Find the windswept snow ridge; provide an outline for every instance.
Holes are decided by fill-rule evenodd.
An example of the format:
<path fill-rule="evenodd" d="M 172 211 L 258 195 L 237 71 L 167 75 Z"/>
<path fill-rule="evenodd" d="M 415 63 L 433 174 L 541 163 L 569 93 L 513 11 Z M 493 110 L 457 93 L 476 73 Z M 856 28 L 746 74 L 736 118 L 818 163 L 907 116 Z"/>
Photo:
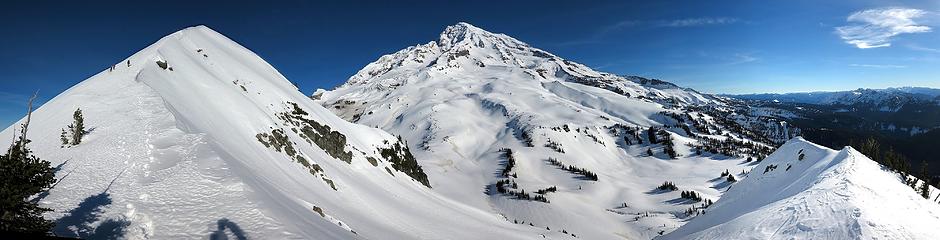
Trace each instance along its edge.
<path fill-rule="evenodd" d="M 471 208 L 435 193 L 404 142 L 384 131 L 346 122 L 310 100 L 271 66 L 249 50 L 203 25 L 174 33 L 62 93 L 35 111 L 30 128 L 31 147 L 39 157 L 57 165 L 59 183 L 48 193 L 36 197 L 43 206 L 57 210 L 46 217 L 57 220 L 55 235 L 91 238 L 122 236 L 133 239 L 189 239 L 222 236 L 274 239 L 296 238 L 309 239 L 387 239 L 536 238 L 539 233 L 506 222 L 498 215 Z M 80 145 L 64 147 L 59 141 L 60 130 L 72 122 L 72 112 L 82 109 L 89 132 Z M 11 127 L 3 131 L 0 137 L 11 140 L 15 129 Z"/>
<path fill-rule="evenodd" d="M 754 168 L 745 179 L 736 184 L 702 215 L 696 217 L 678 229 L 658 239 L 924 239 L 940 239 L 940 206 L 920 196 L 904 183 L 900 175 L 889 171 L 850 147 L 836 151 L 811 143 L 800 138 L 795 138 L 784 145 Z"/>

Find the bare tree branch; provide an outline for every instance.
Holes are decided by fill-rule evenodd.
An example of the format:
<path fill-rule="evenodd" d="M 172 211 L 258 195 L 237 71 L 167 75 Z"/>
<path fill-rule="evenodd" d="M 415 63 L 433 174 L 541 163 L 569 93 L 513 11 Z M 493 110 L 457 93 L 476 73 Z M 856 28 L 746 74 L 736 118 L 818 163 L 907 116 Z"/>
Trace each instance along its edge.
<path fill-rule="evenodd" d="M 19 147 L 24 153 L 26 149 L 27 133 L 29 124 L 31 120 L 32 106 L 33 102 L 38 95 L 39 90 L 37 90 L 30 98 L 28 101 L 28 108 L 27 115 L 25 123 L 23 123 L 21 133 L 20 140 L 20 145 L 16 146 L 16 141 L 15 130 L 14 133 L 14 143 L 8 151 L 12 152 L 14 146 L 15 147 Z"/>

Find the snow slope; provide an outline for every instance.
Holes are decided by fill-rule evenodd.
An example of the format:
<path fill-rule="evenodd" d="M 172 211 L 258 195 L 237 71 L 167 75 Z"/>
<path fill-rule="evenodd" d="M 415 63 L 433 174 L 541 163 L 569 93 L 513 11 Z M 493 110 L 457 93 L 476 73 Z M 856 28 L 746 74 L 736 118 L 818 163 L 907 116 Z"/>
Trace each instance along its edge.
<path fill-rule="evenodd" d="M 702 215 L 696 217 L 678 229 L 658 239 L 936 239 L 940 238 L 940 205 L 925 199 L 916 193 L 902 181 L 900 175 L 885 170 L 881 166 L 850 147 L 837 151 L 817 145 L 796 137 L 784 145 L 754 168 L 745 179 L 736 184 Z"/>
<path fill-rule="evenodd" d="M 58 167 L 56 176 L 61 181 L 48 193 L 36 197 L 42 206 L 55 209 L 46 217 L 57 220 L 56 235 L 97 238 L 119 235 L 132 239 L 188 239 L 222 235 L 266 239 L 470 239 L 489 238 L 512 239 L 539 237 L 537 231 L 508 223 L 498 215 L 477 209 L 438 194 L 389 163 L 394 159 L 407 159 L 407 150 L 394 148 L 405 144 L 384 131 L 347 122 L 311 101 L 271 66 L 249 50 L 205 26 L 196 26 L 174 33 L 58 95 L 34 112 L 29 134 L 36 155 Z M 59 141 L 60 130 L 72 122 L 72 114 L 78 107 L 83 111 L 88 134 L 78 146 L 64 147 Z M 12 127 L 0 133 L 1 139 L 11 139 L 16 129 Z"/>
<path fill-rule="evenodd" d="M 664 82 L 638 77 L 624 77 L 595 71 L 583 65 L 566 60 L 503 34 L 490 33 L 466 23 L 446 27 L 437 40 L 383 56 L 366 66 L 341 86 L 331 91 L 319 90 L 311 97 L 347 120 L 384 129 L 406 139 L 431 180 L 434 191 L 483 212 L 504 215 L 507 221 L 543 231 L 550 236 L 561 232 L 572 238 L 597 239 L 648 239 L 676 228 L 689 216 L 684 210 L 703 204 L 680 198 L 680 191 L 660 191 L 655 189 L 666 181 L 672 181 L 683 191 L 695 191 L 714 201 L 730 183 L 720 176 L 722 171 L 739 172 L 753 167 L 745 159 L 769 154 L 774 144 L 770 140 L 754 138 L 786 128 L 778 122 L 752 116 L 727 104 L 723 100 Z M 650 126 L 664 130 L 660 136 L 671 135 L 680 156 L 676 160 L 665 155 L 663 144 L 651 144 L 646 131 Z M 753 145 L 740 145 L 720 154 L 703 151 L 699 154 L 691 147 L 703 144 L 704 139 L 717 142 L 730 139 Z M 511 189 L 546 198 L 547 202 L 529 200 L 497 191 L 500 181 L 513 181 L 517 187 Z M 551 164 L 550 159 L 596 173 L 599 180 L 594 181 Z M 511 168 L 503 149 L 512 149 L 514 164 Z M 557 192 L 533 193 L 554 186 Z M 765 132 L 741 124 L 767 127 Z"/>

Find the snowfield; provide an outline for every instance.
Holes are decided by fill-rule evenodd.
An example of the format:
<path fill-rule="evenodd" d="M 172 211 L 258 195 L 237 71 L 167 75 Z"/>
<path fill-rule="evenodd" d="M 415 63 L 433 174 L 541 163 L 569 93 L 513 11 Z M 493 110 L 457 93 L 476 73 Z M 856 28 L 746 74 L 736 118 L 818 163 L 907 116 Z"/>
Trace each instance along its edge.
<path fill-rule="evenodd" d="M 837 152 L 796 137 L 784 145 L 754 168 L 745 179 L 736 184 L 702 215 L 696 217 L 678 229 L 658 239 L 893 239 L 939 239 L 940 234 L 940 205 L 922 197 L 905 184 L 899 174 L 888 171 L 849 146 Z M 936 189 L 932 189 L 931 199 L 936 196 Z"/>

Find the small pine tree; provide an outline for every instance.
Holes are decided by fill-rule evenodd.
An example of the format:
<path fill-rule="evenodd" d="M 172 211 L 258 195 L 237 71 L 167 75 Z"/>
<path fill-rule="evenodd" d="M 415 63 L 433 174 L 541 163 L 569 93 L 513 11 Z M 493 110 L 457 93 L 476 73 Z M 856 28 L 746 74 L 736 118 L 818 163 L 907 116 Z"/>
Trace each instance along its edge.
<path fill-rule="evenodd" d="M 63 147 L 69 145 L 70 143 L 70 139 L 69 135 L 65 129 L 62 129 L 61 132 L 60 136 L 60 140 L 63 146 Z"/>
<path fill-rule="evenodd" d="M 87 133 L 84 127 L 83 120 L 83 116 L 80 108 L 73 113 L 73 117 L 74 121 L 69 127 L 71 134 L 71 144 L 76 145 L 80 144 L 83 136 Z"/>
<path fill-rule="evenodd" d="M 733 174 L 730 174 L 728 175 L 726 180 L 729 182 L 732 182 L 733 183 L 737 181 Z"/>
<path fill-rule="evenodd" d="M 654 151 L 653 153 L 652 148 L 648 148 L 647 153 L 648 156 L 652 156 L 654 155 Z"/>

